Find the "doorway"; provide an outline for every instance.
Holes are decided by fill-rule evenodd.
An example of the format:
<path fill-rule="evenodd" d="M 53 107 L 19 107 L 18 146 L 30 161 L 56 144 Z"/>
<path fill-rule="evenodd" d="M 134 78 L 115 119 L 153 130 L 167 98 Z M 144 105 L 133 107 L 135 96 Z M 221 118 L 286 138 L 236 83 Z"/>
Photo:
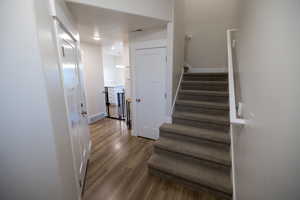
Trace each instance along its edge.
<path fill-rule="evenodd" d="M 121 120 L 125 120 L 127 116 L 128 112 L 126 112 L 125 95 L 125 90 L 122 86 L 120 87 L 105 87 L 105 99 L 106 105 L 107 117 L 111 119 Z"/>
<path fill-rule="evenodd" d="M 118 120 L 125 120 L 127 112 L 126 111 L 126 100 L 131 97 L 128 89 L 130 86 L 126 80 L 131 79 L 127 71 L 130 70 L 129 61 L 129 47 L 128 42 L 114 40 L 116 41 L 108 41 L 104 44 L 102 44 L 102 63 L 103 69 L 104 89 L 105 97 L 106 113 L 108 118 Z"/>

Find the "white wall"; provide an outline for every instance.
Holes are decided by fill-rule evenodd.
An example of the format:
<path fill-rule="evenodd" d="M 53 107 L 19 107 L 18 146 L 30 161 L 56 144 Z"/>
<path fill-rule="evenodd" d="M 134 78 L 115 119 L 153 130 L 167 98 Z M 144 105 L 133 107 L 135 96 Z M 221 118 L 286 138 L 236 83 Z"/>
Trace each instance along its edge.
<path fill-rule="evenodd" d="M 124 44 L 123 49 L 121 53 L 122 66 L 123 65 L 127 67 L 124 70 L 125 91 L 126 99 L 132 97 L 132 86 L 131 79 L 132 81 L 131 75 L 130 60 L 129 43 L 127 42 L 125 43 Z"/>
<path fill-rule="evenodd" d="M 241 12 L 242 17 L 239 47 L 239 62 L 242 96 L 245 106 L 245 116 L 248 121 L 246 126 L 240 130 L 235 129 L 236 143 L 237 189 L 237 196 L 239 200 L 267 199 L 278 200 L 286 199 L 293 200 L 299 199 L 300 195 L 299 187 L 300 183 L 300 161 L 299 156 L 300 136 L 299 132 L 300 128 L 300 92 L 299 87 L 300 61 L 299 57 L 300 53 L 300 28 L 299 24 L 300 12 L 300 2 L 292 0 L 276 1 L 260 0 L 242 1 Z"/>
<path fill-rule="evenodd" d="M 89 5 L 102 7 L 105 8 L 119 11 L 127 13 L 133 14 L 150 17 L 159 19 L 168 20 L 166 21 L 171 20 L 171 16 L 172 10 L 171 5 L 173 0 L 150 0 L 152 1 L 146 0 L 94 0 L 68 0 L 66 1 L 80 3 Z"/>
<path fill-rule="evenodd" d="M 175 0 L 174 6 L 173 21 L 174 24 L 173 27 L 174 34 L 173 39 L 173 91 L 173 98 L 174 98 L 179 81 L 182 70 L 182 68 L 184 63 L 184 59 L 185 31 L 186 27 L 185 22 L 185 5 L 183 0 Z"/>
<path fill-rule="evenodd" d="M 121 64 L 125 66 L 129 66 L 130 65 L 129 60 L 129 43 L 127 42 L 123 44 L 123 48 L 121 52 L 121 58 L 122 56 L 121 60 Z"/>
<path fill-rule="evenodd" d="M 226 58 L 227 54 L 226 43 L 226 29 L 235 28 L 237 24 L 237 10 L 238 0 L 185 0 L 186 4 L 185 13 L 186 33 L 192 36 L 192 40 L 188 44 L 187 53 L 187 63 L 194 67 L 200 67 L 205 68 L 218 67 L 218 68 L 226 66 Z"/>
<path fill-rule="evenodd" d="M 49 14 L 48 1 L 44 0 L 29 0 L 25 1 L 9 0 L 3 0 L 0 7 L 0 24 L 4 29 L 0 33 L 0 41 L 1 45 L 0 52 L 0 69 L 1 115 L 0 119 L 1 129 L 0 151 L 1 165 L 0 170 L 1 184 L 0 200 L 7 200 L 24 199 L 67 200 L 77 199 L 77 194 L 70 142 L 68 134 L 68 127 L 62 86 L 60 81 L 58 61 L 52 29 L 52 19 Z"/>
<path fill-rule="evenodd" d="M 155 40 L 163 40 L 167 39 L 167 31 L 166 27 L 156 27 L 151 29 L 147 29 L 145 30 L 140 32 L 136 32 L 130 33 L 129 38 L 130 38 L 130 42 L 131 44 L 135 43 L 148 41 Z"/>
<path fill-rule="evenodd" d="M 91 117 L 97 115 L 102 115 L 106 112 L 105 101 L 105 96 L 102 92 L 104 91 L 104 78 L 103 74 L 102 53 L 102 46 L 86 43 L 81 42 L 81 47 L 83 60 L 84 70 L 84 79 L 86 90 L 87 102 L 88 116 Z"/>
<path fill-rule="evenodd" d="M 113 55 L 103 52 L 103 61 L 104 79 L 104 84 L 106 87 L 125 86 L 125 69 L 120 68 L 116 68 L 116 65 L 122 65 L 122 57 L 120 56 Z"/>

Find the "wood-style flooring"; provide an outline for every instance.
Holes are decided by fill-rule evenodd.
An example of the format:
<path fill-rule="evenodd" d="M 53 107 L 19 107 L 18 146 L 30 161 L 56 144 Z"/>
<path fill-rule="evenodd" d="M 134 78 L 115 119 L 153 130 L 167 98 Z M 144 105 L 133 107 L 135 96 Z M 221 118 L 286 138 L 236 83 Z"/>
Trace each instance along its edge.
<path fill-rule="evenodd" d="M 153 141 L 137 137 L 133 137 L 127 129 L 125 122 L 109 119 L 105 119 L 95 124 L 91 125 L 92 149 L 89 165 L 87 172 L 84 196 L 84 200 L 215 200 L 215 198 L 209 194 L 204 192 L 200 192 L 193 191 L 179 184 L 156 177 L 148 174 L 147 161 L 150 157 L 152 152 Z"/>

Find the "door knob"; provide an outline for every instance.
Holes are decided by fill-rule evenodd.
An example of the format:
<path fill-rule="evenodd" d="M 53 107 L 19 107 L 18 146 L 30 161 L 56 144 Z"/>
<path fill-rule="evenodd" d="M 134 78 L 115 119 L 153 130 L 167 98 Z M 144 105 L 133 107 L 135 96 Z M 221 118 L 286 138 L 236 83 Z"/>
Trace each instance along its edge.
<path fill-rule="evenodd" d="M 136 102 L 140 103 L 141 101 L 141 99 L 136 99 Z"/>
<path fill-rule="evenodd" d="M 83 116 L 87 115 L 88 114 L 87 111 L 82 111 L 81 114 Z"/>

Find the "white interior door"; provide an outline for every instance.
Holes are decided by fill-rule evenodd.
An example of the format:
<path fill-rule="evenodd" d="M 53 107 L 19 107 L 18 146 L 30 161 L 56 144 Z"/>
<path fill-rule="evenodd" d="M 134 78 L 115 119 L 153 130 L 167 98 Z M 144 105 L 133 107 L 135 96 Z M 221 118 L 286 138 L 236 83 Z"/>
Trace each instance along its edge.
<path fill-rule="evenodd" d="M 165 122 L 166 116 L 166 88 L 165 83 L 166 73 L 166 48 L 153 48 L 149 49 L 144 49 L 136 50 L 135 54 L 136 86 L 136 116 L 136 123 L 138 135 L 146 138 L 155 139 L 159 139 L 159 127 Z"/>
<path fill-rule="evenodd" d="M 89 134 L 87 117 L 84 88 L 82 82 L 80 78 L 81 70 L 79 66 L 79 55 L 77 49 L 76 42 L 65 32 L 58 26 L 58 42 L 61 61 L 61 71 L 64 90 L 65 99 L 69 124 L 70 135 L 73 154 L 73 158 L 74 162 L 76 175 L 78 180 L 78 187 L 82 191 L 84 178 L 88 157 L 87 155 L 89 147 L 89 143 L 90 139 Z"/>
<path fill-rule="evenodd" d="M 77 49 L 77 63 L 79 63 L 78 68 L 79 72 L 80 92 L 80 103 L 81 113 L 80 126 L 79 124 L 80 129 L 80 133 L 82 144 L 83 150 L 82 155 L 83 153 L 83 161 L 81 164 L 80 171 L 80 175 L 82 181 L 83 179 L 84 181 L 87 164 L 89 158 L 92 142 L 91 144 L 90 132 L 88 122 L 88 116 L 87 109 L 86 96 L 85 87 L 83 78 L 84 76 L 83 71 L 85 66 L 82 63 L 81 57 L 81 53 L 79 49 Z"/>

